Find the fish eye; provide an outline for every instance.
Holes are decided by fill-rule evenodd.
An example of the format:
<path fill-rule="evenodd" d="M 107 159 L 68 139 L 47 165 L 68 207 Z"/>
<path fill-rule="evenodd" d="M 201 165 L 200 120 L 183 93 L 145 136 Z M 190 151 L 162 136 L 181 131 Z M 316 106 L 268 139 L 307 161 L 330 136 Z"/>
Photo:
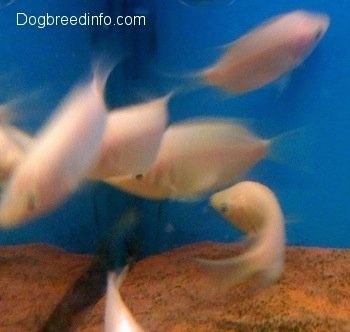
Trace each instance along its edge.
<path fill-rule="evenodd" d="M 143 174 L 138 174 L 135 176 L 136 180 L 142 180 L 143 178 Z"/>

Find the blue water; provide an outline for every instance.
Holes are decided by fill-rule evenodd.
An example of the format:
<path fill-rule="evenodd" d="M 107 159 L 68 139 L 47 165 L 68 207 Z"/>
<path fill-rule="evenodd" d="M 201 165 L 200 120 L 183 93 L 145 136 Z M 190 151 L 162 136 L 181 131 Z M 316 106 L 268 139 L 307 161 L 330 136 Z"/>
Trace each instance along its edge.
<path fill-rule="evenodd" d="M 214 89 L 190 90 L 173 98 L 170 104 L 170 122 L 195 116 L 208 115 L 250 118 L 256 132 L 266 138 L 297 128 L 311 128 L 310 133 L 298 140 L 295 151 L 303 157 L 307 172 L 287 161 L 280 164 L 269 161 L 260 162 L 245 178 L 263 182 L 273 189 L 280 201 L 287 219 L 287 244 L 329 247 L 350 247 L 350 177 L 349 173 L 350 157 L 348 150 L 350 139 L 350 63 L 350 45 L 348 41 L 350 4 L 348 0 L 300 1 L 218 0 L 206 1 L 151 0 L 105 1 L 82 0 L 76 1 L 18 0 L 0 5 L 0 101 L 39 90 L 18 111 L 17 124 L 33 133 L 39 129 L 68 89 L 88 73 L 91 57 L 106 47 L 122 59 L 108 84 L 107 100 L 111 106 L 123 105 L 163 92 L 166 86 L 162 73 L 177 75 L 205 67 L 214 61 L 222 50 L 219 46 L 230 42 L 271 16 L 299 8 L 327 13 L 331 18 L 331 24 L 327 33 L 312 55 L 302 65 L 281 81 L 245 95 L 230 98 Z M 94 252 L 106 243 L 112 226 L 132 205 L 140 211 L 141 221 L 135 231 L 139 255 L 147 255 L 185 244 L 205 240 L 228 242 L 238 240 L 242 235 L 233 229 L 209 207 L 206 199 L 197 202 L 149 201 L 126 195 L 106 185 L 87 182 L 62 206 L 54 212 L 18 229 L 0 232 L 0 244 L 39 242 L 49 242 L 77 252 Z M 26 12 L 37 16 L 47 12 L 57 15 L 81 15 L 85 12 L 110 15 L 143 14 L 147 16 L 147 27 L 105 27 L 59 26 L 40 29 L 28 26 L 17 27 L 15 21 L 17 12 Z"/>

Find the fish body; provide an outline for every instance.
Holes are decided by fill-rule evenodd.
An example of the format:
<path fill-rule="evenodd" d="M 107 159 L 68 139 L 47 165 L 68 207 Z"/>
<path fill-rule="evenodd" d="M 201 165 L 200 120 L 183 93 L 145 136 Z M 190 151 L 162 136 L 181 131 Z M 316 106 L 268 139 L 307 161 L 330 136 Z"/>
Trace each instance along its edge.
<path fill-rule="evenodd" d="M 88 175 L 91 178 L 99 179 L 114 176 L 134 175 L 145 172 L 155 160 L 160 144 L 162 136 L 167 126 L 168 114 L 167 103 L 169 99 L 170 95 L 141 104 L 114 110 L 108 114 L 105 132 L 104 133 L 97 163 Z"/>
<path fill-rule="evenodd" d="M 235 93 L 245 93 L 259 88 L 275 80 L 300 65 L 303 61 L 313 50 L 324 35 L 327 30 L 330 23 L 330 19 L 326 14 L 314 13 L 301 10 L 297 10 L 273 18 L 244 35 L 236 41 L 229 45 L 227 50 L 216 64 L 200 73 L 204 83 Z"/>
<path fill-rule="evenodd" d="M 136 321 L 132 314 L 127 307 L 122 298 L 120 294 L 119 289 L 126 275 L 128 269 L 126 266 L 118 276 L 115 272 L 110 272 L 108 275 L 107 288 L 105 310 L 105 315 L 104 332 L 140 332 L 144 331 L 141 327 Z"/>
<path fill-rule="evenodd" d="M 168 127 L 163 136 L 157 157 L 153 165 L 146 173 L 131 177 L 114 177 L 105 179 L 106 182 L 131 193 L 153 199 L 190 199 L 197 198 L 209 192 L 226 187 L 231 184 L 249 168 L 267 155 L 271 141 L 260 139 L 243 126 L 228 119 L 215 119 L 199 119 L 172 125 Z"/>
<path fill-rule="evenodd" d="M 0 227 L 10 227 L 49 211 L 63 201 L 78 185 L 96 158 L 106 123 L 106 111 L 102 93 L 102 89 L 107 77 L 107 72 L 103 73 L 106 77 L 101 77 L 97 71 L 91 81 L 77 86 L 69 94 L 49 121 L 34 139 L 25 157 L 17 166 L 7 184 L 1 198 L 0 207 Z"/>
<path fill-rule="evenodd" d="M 261 286 L 265 286 L 279 279 L 283 271 L 284 263 L 285 241 L 285 226 L 283 213 L 276 197 L 272 191 L 266 186 L 256 182 L 248 181 L 244 181 L 239 183 L 212 196 L 210 200 L 212 206 L 223 216 L 230 222 L 245 232 L 252 237 L 253 243 L 247 251 L 240 255 L 235 257 L 217 260 L 195 259 L 205 271 L 219 278 L 218 287 L 227 288 L 246 280 L 253 276 L 258 275 L 260 279 Z"/>

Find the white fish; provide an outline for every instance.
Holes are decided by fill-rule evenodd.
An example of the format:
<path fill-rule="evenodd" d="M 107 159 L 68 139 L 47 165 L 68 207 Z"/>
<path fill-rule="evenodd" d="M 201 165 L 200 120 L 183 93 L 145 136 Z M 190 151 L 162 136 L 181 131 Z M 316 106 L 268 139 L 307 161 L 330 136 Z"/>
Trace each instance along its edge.
<path fill-rule="evenodd" d="M 91 166 L 96 157 L 100 147 L 106 121 L 106 111 L 102 93 L 104 85 L 110 71 L 105 69 L 94 74 L 93 80 L 75 87 L 62 103 L 49 122 L 38 134 L 25 157 L 17 167 L 6 186 L 1 198 L 0 207 L 0 227 L 11 227 L 53 209 L 60 203 L 76 188 Z"/>
<path fill-rule="evenodd" d="M 209 192 L 226 187 L 234 182 L 248 169 L 267 155 L 273 140 L 264 140 L 259 138 L 239 124 L 226 118 L 214 118 L 212 119 L 198 119 L 169 126 L 164 134 L 156 160 L 152 166 L 146 173 L 131 177 L 114 177 L 105 179 L 106 182 L 116 186 L 128 192 L 148 198 L 155 199 L 189 199 L 196 198 Z"/>
<path fill-rule="evenodd" d="M 136 321 L 132 314 L 127 307 L 122 298 L 120 294 L 119 289 L 128 271 L 128 267 L 125 267 L 118 276 L 115 272 L 111 272 L 108 274 L 107 291 L 106 296 L 105 313 L 104 332 L 140 332 L 144 331 L 141 327 Z"/>
<path fill-rule="evenodd" d="M 107 122 L 97 163 L 91 171 L 88 176 L 97 179 L 121 175 L 135 175 L 146 171 L 154 161 L 159 148 L 162 136 L 167 126 L 168 114 L 167 105 L 170 95 L 141 104 L 114 110 L 108 114 Z"/>
<path fill-rule="evenodd" d="M 269 83 L 295 68 L 302 63 L 305 58 L 310 54 L 324 35 L 327 30 L 330 23 L 329 17 L 324 14 L 309 12 L 301 10 L 297 10 L 273 18 L 244 35 L 236 41 L 232 43 L 222 57 L 211 67 L 199 73 L 205 83 L 234 93 L 244 93 L 261 87 Z"/>
<path fill-rule="evenodd" d="M 162 98 L 157 99 L 141 104 L 113 110 L 112 112 L 108 113 L 106 126 L 103 137 L 97 160 L 92 169 L 87 176 L 91 179 L 99 179 L 114 176 L 136 174 L 142 173 L 148 169 L 154 161 L 160 145 L 161 138 L 167 126 L 168 114 L 167 104 L 170 97 L 170 94 Z M 3 133 L 0 133 L 0 149 L 2 141 L 4 142 L 5 129 L 7 140 L 11 136 L 19 144 L 23 146 L 20 153 L 14 150 L 11 153 L 13 161 L 10 163 L 6 163 L 7 175 L 14 169 L 19 160 L 18 156 L 23 155 L 28 148 L 33 139 L 22 131 L 12 126 L 7 125 L 0 128 Z M 5 161 L 5 155 L 3 152 L 0 157 L 0 170 L 4 169 Z M 10 153 L 10 146 L 6 149 Z"/>
<path fill-rule="evenodd" d="M 250 248 L 244 253 L 238 256 L 230 258 L 216 260 L 202 259 L 195 259 L 208 274 L 214 278 L 215 283 L 214 287 L 220 288 L 225 290 L 234 285 L 244 281 L 251 277 L 258 275 L 260 279 L 260 287 L 266 286 L 278 280 L 283 272 L 284 264 L 285 240 L 285 225 L 283 213 L 276 197 L 272 191 L 266 186 L 256 182 L 244 181 L 213 195 L 210 200 L 213 207 L 234 225 L 246 232 L 254 241 Z"/>

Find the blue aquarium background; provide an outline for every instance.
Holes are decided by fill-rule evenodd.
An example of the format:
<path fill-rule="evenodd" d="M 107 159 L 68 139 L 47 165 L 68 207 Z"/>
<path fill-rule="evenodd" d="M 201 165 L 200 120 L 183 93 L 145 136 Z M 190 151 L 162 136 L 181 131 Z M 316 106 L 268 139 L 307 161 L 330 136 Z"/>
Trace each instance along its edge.
<path fill-rule="evenodd" d="M 331 18 L 330 28 L 311 56 L 299 67 L 287 76 L 259 90 L 240 96 L 230 96 L 213 88 L 185 89 L 172 98 L 170 104 L 170 123 L 196 116 L 221 116 L 248 119 L 251 127 L 262 137 L 270 138 L 301 127 L 300 132 L 281 153 L 281 162 L 267 160 L 259 163 L 244 177 L 267 184 L 278 196 L 285 214 L 287 223 L 287 241 L 289 245 L 332 247 L 349 247 L 350 215 L 350 94 L 350 45 L 348 41 L 350 4 L 348 0 L 261 1 L 257 0 L 143 0 L 78 0 L 74 1 L 44 0 L 18 0 L 14 2 L 0 1 L 0 102 L 20 98 L 14 119 L 17 125 L 33 134 L 38 130 L 72 86 L 83 79 L 89 72 L 93 57 L 106 50 L 119 62 L 107 85 L 106 98 L 110 106 L 122 106 L 165 93 L 174 85 L 174 79 L 209 66 L 222 52 L 222 47 L 270 17 L 296 9 L 326 12 Z M 147 200 L 128 195 L 102 183 L 85 182 L 64 204 L 51 213 L 19 228 L 0 232 L 0 245 L 43 242 L 61 246 L 71 251 L 93 253 L 106 248 L 116 255 L 123 249 L 131 250 L 140 257 L 164 251 L 182 245 L 205 240 L 231 242 L 241 239 L 242 235 L 222 219 L 208 205 L 207 197 L 197 201 L 184 202 Z M 16 16 L 20 11 L 36 16 L 45 14 L 62 15 L 104 14 L 113 17 L 120 15 L 145 15 L 146 26 L 52 26 L 43 28 L 16 25 Z M 137 210 L 138 223 L 127 226 L 116 227 L 130 209 Z"/>

